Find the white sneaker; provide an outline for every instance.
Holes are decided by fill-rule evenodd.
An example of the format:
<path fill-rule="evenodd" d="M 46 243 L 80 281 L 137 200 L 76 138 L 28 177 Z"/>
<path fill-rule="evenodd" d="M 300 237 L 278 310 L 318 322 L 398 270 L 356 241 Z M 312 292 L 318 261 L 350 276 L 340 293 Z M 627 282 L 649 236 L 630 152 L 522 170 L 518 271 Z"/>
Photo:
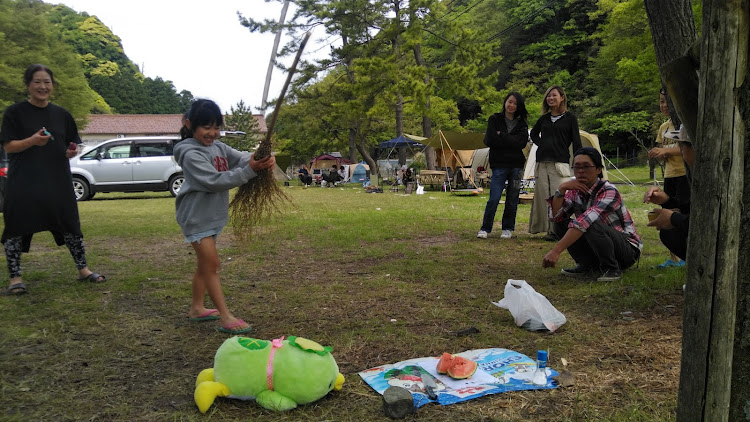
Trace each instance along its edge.
<path fill-rule="evenodd" d="M 486 231 L 482 230 L 480 230 L 477 235 L 477 238 L 486 239 L 488 237 L 488 233 Z"/>
<path fill-rule="evenodd" d="M 504 239 L 508 239 L 512 237 L 512 231 L 510 230 L 502 230 L 501 236 L 500 237 Z"/>

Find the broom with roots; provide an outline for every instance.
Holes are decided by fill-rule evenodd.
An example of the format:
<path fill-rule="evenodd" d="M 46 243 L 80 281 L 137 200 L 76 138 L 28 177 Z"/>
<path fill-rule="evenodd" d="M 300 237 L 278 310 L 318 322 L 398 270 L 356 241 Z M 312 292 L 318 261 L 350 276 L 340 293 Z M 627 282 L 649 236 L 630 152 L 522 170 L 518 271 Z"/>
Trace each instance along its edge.
<path fill-rule="evenodd" d="M 230 204 L 230 216 L 235 234 L 242 238 L 247 238 L 251 235 L 254 228 L 273 214 L 281 211 L 279 204 L 291 200 L 278 185 L 273 174 L 273 168 L 258 171 L 257 177 L 251 179 L 245 184 L 239 187 Z M 254 154 L 257 159 L 261 159 L 272 154 L 272 147 L 271 136 L 278 114 L 304 48 L 311 34 L 307 33 L 303 37 L 298 51 L 291 67 L 289 68 L 287 78 L 277 101 L 268 126 L 266 136 L 260 143 Z"/>

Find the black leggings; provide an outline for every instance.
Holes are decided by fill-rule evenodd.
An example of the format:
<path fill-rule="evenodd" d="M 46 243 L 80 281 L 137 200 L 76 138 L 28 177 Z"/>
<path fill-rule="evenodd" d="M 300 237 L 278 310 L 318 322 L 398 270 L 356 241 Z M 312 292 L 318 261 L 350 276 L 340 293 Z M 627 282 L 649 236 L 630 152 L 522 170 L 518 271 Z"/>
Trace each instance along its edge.
<path fill-rule="evenodd" d="M 11 278 L 16 278 L 21 276 L 21 270 L 22 236 L 7 239 L 5 243 L 5 251 L 8 270 Z M 78 270 L 84 269 L 87 265 L 82 235 L 78 235 L 70 233 L 64 233 L 64 239 L 65 243 L 69 250 L 74 260 Z"/>

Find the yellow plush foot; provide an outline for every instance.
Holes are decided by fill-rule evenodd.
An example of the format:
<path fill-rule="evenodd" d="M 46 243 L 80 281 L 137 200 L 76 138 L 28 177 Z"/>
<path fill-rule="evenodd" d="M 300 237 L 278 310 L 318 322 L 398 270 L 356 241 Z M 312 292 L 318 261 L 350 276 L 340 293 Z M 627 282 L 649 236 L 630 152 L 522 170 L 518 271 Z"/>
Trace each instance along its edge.
<path fill-rule="evenodd" d="M 199 385 L 203 382 L 208 381 L 214 381 L 214 372 L 213 368 L 208 368 L 200 372 L 196 380 L 196 387 Z"/>
<path fill-rule="evenodd" d="M 340 391 L 343 387 L 343 385 L 345 381 L 343 374 L 339 373 L 337 376 L 334 387 L 335 392 L 336 391 Z"/>
<path fill-rule="evenodd" d="M 197 386 L 194 395 L 195 402 L 201 412 L 204 413 L 210 408 L 216 397 L 224 397 L 230 395 L 231 393 L 228 387 L 222 383 L 211 381 L 204 381 Z"/>

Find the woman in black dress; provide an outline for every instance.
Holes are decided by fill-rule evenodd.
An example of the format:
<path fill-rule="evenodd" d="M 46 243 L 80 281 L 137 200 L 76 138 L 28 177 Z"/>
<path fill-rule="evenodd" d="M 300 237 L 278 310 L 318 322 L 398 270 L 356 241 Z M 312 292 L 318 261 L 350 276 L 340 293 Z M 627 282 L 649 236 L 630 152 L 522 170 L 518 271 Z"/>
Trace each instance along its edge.
<path fill-rule="evenodd" d="M 44 231 L 51 231 L 58 245 L 66 244 L 73 256 L 78 272 L 78 279 L 82 281 L 101 282 L 107 278 L 92 272 L 87 266 L 77 206 L 73 190 L 69 159 L 76 155 L 80 141 L 76 124 L 70 113 L 63 108 L 50 103 L 50 97 L 55 83 L 52 71 L 43 65 L 37 64 L 28 67 L 24 74 L 24 82 L 29 93 L 29 99 L 11 106 L 6 109 L 0 131 L 0 140 L 10 160 L 4 214 L 5 225 L 1 240 L 4 245 L 10 278 L 7 294 L 25 294 L 28 287 L 22 282 L 20 261 L 22 252 L 28 252 L 33 234 Z"/>

